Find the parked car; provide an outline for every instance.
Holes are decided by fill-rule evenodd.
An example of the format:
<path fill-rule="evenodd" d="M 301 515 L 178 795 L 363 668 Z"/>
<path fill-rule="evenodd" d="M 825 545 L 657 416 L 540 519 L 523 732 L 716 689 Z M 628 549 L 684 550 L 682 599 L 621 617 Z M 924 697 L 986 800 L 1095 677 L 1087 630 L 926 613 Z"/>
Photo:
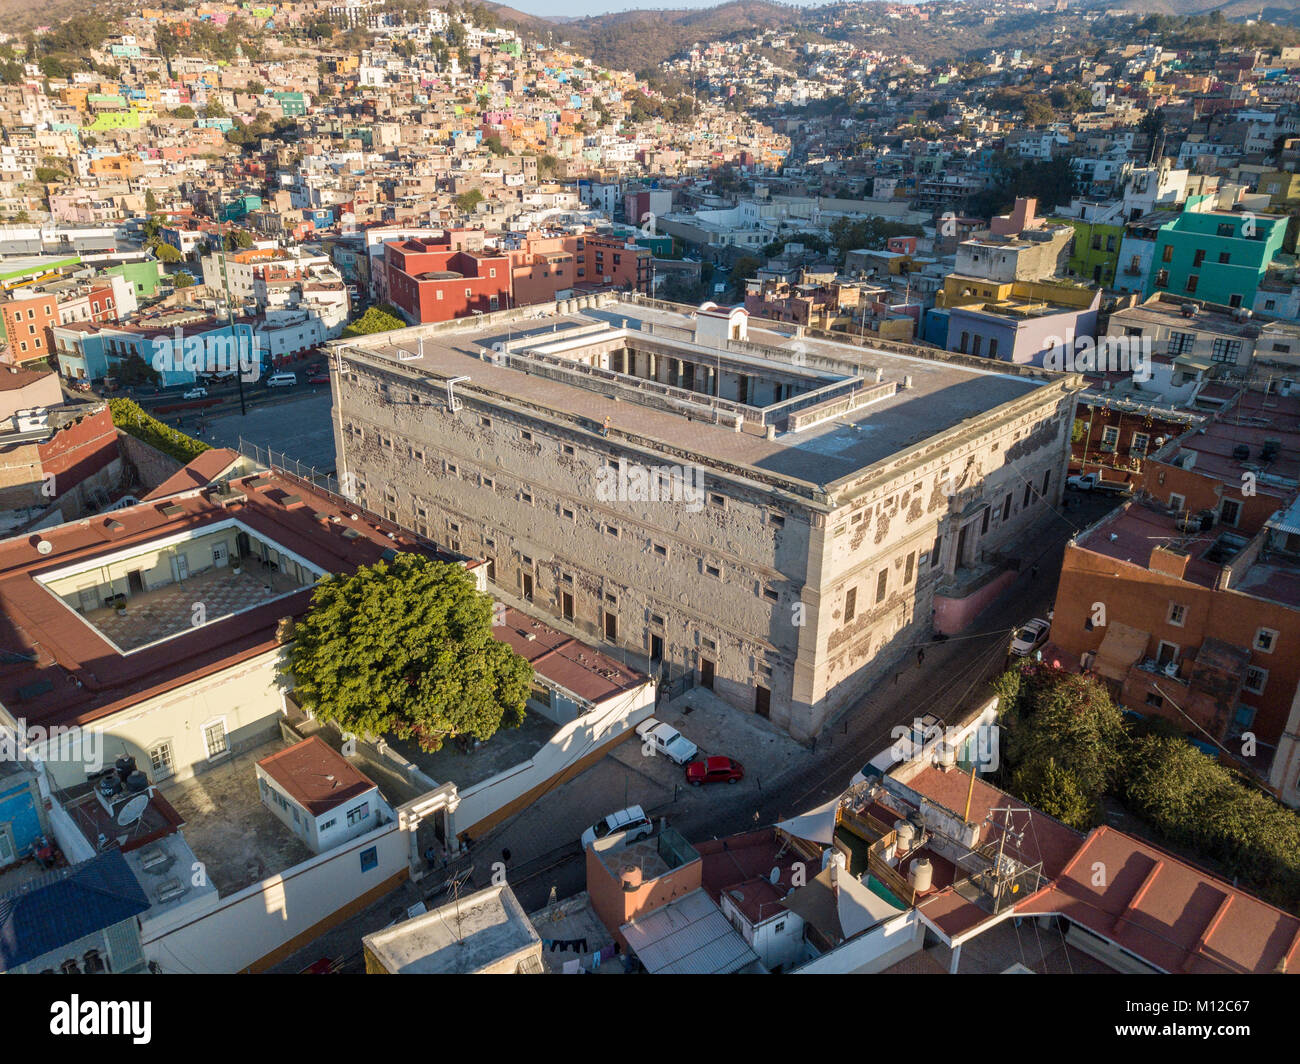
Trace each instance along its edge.
<path fill-rule="evenodd" d="M 700 786 L 706 783 L 723 782 L 734 784 L 744 778 L 744 769 L 740 762 L 725 756 L 711 756 L 691 762 L 685 766 L 686 781 L 693 786 Z"/>
<path fill-rule="evenodd" d="M 655 754 L 662 754 L 678 764 L 684 764 L 692 760 L 698 753 L 698 747 L 684 737 L 675 728 L 652 717 L 647 719 L 637 726 L 636 733 L 645 742 L 651 743 Z"/>
<path fill-rule="evenodd" d="M 1090 492 L 1095 491 L 1103 493 L 1120 494 L 1127 494 L 1130 490 L 1128 484 L 1116 482 L 1108 482 L 1102 479 L 1099 473 L 1089 473 L 1080 475 L 1072 475 L 1067 478 L 1067 488 L 1083 492 Z"/>
<path fill-rule="evenodd" d="M 653 824 L 638 804 L 611 814 L 585 831 L 581 837 L 581 845 L 584 850 L 595 841 L 616 833 L 626 833 L 628 843 L 651 835 L 653 831 Z"/>
<path fill-rule="evenodd" d="M 308 377 L 307 382 L 310 384 L 330 384 L 330 376 L 328 372 L 322 373 L 315 373 Z"/>
<path fill-rule="evenodd" d="M 188 390 L 183 393 L 182 398 L 186 400 L 199 399 L 203 399 L 208 397 L 208 393 L 206 387 L 198 386 Z"/>
<path fill-rule="evenodd" d="M 1014 633 L 1011 643 L 1010 652 L 1012 656 L 1026 656 L 1030 654 L 1046 641 L 1050 632 L 1050 622 L 1041 618 L 1036 618 L 1029 621 Z"/>

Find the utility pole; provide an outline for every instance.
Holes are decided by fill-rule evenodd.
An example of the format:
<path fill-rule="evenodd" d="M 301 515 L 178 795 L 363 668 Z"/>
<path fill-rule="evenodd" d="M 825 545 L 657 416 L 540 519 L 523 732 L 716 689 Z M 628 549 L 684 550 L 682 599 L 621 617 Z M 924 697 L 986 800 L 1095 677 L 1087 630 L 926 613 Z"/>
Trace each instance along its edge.
<path fill-rule="evenodd" d="M 218 229 L 221 246 L 221 261 L 224 292 L 227 304 L 227 317 L 231 343 L 235 345 L 234 350 L 238 350 L 235 328 L 235 320 L 233 310 L 233 303 L 230 292 L 227 251 L 225 245 L 225 237 Z M 246 402 L 243 385 L 243 373 L 237 357 L 235 374 L 237 383 L 241 410 L 241 417 L 247 414 Z M 249 352 L 255 354 L 255 349 Z"/>

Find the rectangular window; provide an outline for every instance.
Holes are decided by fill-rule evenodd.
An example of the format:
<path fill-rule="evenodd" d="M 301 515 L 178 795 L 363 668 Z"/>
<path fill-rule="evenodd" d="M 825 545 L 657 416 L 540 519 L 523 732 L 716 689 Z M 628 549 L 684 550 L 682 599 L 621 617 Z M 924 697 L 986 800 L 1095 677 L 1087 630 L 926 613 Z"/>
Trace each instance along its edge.
<path fill-rule="evenodd" d="M 887 593 L 888 587 L 888 573 L 887 569 L 882 569 L 878 575 L 876 593 L 876 602 L 879 603 L 883 601 Z"/>
<path fill-rule="evenodd" d="M 704 569 L 705 574 L 711 577 L 720 579 L 721 575 L 720 567 L 705 562 Z"/>
<path fill-rule="evenodd" d="M 224 721 L 218 721 L 204 727 L 205 744 L 208 758 L 212 759 L 226 753 L 228 749 L 226 730 Z"/>
<path fill-rule="evenodd" d="M 775 588 L 769 587 L 764 587 L 762 593 L 764 598 L 775 603 L 779 601 L 779 593 Z"/>
<path fill-rule="evenodd" d="M 667 558 L 669 553 L 668 547 L 665 545 L 656 543 L 652 543 L 652 551 L 657 557 Z"/>
<path fill-rule="evenodd" d="M 910 585 L 913 581 L 915 575 L 916 563 L 916 552 L 910 552 L 905 561 L 904 585 Z"/>
<path fill-rule="evenodd" d="M 1185 290 L 1188 294 L 1192 294 L 1196 292 L 1199 280 L 1198 275 L 1193 274 L 1188 276 L 1185 286 Z"/>
<path fill-rule="evenodd" d="M 845 599 L 844 618 L 844 622 L 848 623 L 852 621 L 855 615 L 856 603 L 856 588 L 850 588 L 846 593 Z"/>
<path fill-rule="evenodd" d="M 1182 627 L 1184 625 L 1186 617 L 1186 609 L 1185 605 L 1174 603 L 1170 603 L 1167 619 L 1171 625 Z"/>
<path fill-rule="evenodd" d="M 1242 341 L 1223 338 L 1216 338 L 1212 344 L 1212 361 L 1220 363 L 1236 364 L 1242 348 Z"/>
<path fill-rule="evenodd" d="M 1260 628 L 1257 633 L 1253 645 L 1255 650 L 1265 653 L 1272 653 L 1275 648 L 1279 632 L 1268 628 Z"/>
<path fill-rule="evenodd" d="M 1161 261 L 1165 263 L 1169 263 L 1172 261 L 1173 253 L 1173 246 L 1170 244 L 1166 244 L 1162 250 L 1162 257 Z"/>
<path fill-rule="evenodd" d="M 934 542 L 930 555 L 930 564 L 931 568 L 937 567 L 940 562 L 942 542 L 942 536 L 937 536 Z"/>
<path fill-rule="evenodd" d="M 1230 264 L 1230 253 L 1225 251 L 1226 252 L 1219 252 L 1218 259 L 1219 264 Z"/>
<path fill-rule="evenodd" d="M 1243 685 L 1245 690 L 1255 694 L 1262 694 L 1267 682 L 1268 670 L 1253 666 L 1247 668 L 1245 680 Z"/>
<path fill-rule="evenodd" d="M 1189 352 L 1193 349 L 1195 342 L 1195 335 L 1181 332 L 1171 332 L 1168 340 L 1167 353 L 1171 356 L 1175 356 L 1185 352 Z"/>
<path fill-rule="evenodd" d="M 173 775 L 174 767 L 172 747 L 170 742 L 163 742 L 154 746 L 149 752 L 153 781 L 158 782 Z"/>
<path fill-rule="evenodd" d="M 1205 259 L 1206 253 L 1204 249 L 1196 249 L 1194 255 L 1193 268 L 1197 268 L 1201 266 Z"/>
<path fill-rule="evenodd" d="M 1160 269 L 1157 273 L 1155 278 L 1154 285 L 1158 288 L 1167 288 L 1169 283 L 1169 271 L 1165 269 Z"/>
<path fill-rule="evenodd" d="M 348 826 L 354 826 L 362 822 L 368 818 L 370 814 L 368 802 L 363 802 L 362 804 L 348 811 L 346 815 Z"/>

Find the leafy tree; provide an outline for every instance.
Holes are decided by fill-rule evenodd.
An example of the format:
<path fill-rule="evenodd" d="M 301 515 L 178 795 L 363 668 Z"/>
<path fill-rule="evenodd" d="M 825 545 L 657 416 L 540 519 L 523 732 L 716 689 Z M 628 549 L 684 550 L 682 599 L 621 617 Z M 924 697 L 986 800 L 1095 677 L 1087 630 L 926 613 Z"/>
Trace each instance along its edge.
<path fill-rule="evenodd" d="M 348 732 L 413 740 L 425 751 L 437 751 L 446 739 L 464 735 L 486 741 L 502 727 L 522 725 L 533 672 L 528 662 L 492 636 L 493 600 L 476 590 L 474 578 L 460 565 L 405 553 L 347 576 L 332 575 L 317 585 L 308 614 L 297 624 L 284 672 L 293 681 L 296 701 L 320 718 L 332 721 Z"/>
<path fill-rule="evenodd" d="M 182 261 L 183 257 L 182 253 L 172 245 L 162 241 L 158 241 L 152 247 L 153 252 L 155 257 L 161 262 L 170 264 Z"/>
<path fill-rule="evenodd" d="M 67 179 L 67 174 L 63 169 L 52 167 L 37 167 L 34 172 L 36 181 L 45 184 L 54 183 Z"/>
<path fill-rule="evenodd" d="M 733 264 L 731 272 L 731 278 L 734 284 L 738 285 L 754 277 L 759 269 L 764 265 L 763 261 L 754 256 L 742 255 L 737 258 Z"/>
<path fill-rule="evenodd" d="M 188 119 L 192 119 L 196 117 L 196 113 L 193 107 L 188 104 L 183 104 L 171 110 L 171 115 L 178 118 Z"/>
<path fill-rule="evenodd" d="M 207 118 L 217 118 L 226 117 L 227 113 L 221 103 L 214 99 L 207 102 L 203 109 L 203 116 Z"/>
<path fill-rule="evenodd" d="M 368 308 L 362 316 L 348 325 L 341 334 L 345 337 L 353 337 L 373 334 L 407 327 L 405 320 L 401 318 L 395 308 L 387 304 Z"/>
<path fill-rule="evenodd" d="M 157 211 L 159 206 L 156 195 L 152 189 L 147 189 L 145 196 L 145 206 L 147 211 L 152 214 Z"/>
<path fill-rule="evenodd" d="M 173 286 L 177 289 L 183 289 L 195 285 L 195 278 L 188 271 L 182 270 L 172 275 L 172 280 Z"/>
<path fill-rule="evenodd" d="M 484 199 L 484 195 L 479 189 L 475 188 L 462 193 L 455 197 L 455 205 L 462 213 L 467 214 L 473 213 L 477 207 Z"/>

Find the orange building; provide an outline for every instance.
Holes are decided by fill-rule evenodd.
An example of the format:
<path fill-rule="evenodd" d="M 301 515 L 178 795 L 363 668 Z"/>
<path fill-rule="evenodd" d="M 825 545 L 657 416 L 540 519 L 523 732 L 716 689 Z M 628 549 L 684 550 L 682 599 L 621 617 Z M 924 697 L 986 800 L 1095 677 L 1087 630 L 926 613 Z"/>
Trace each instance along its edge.
<path fill-rule="evenodd" d="M 24 362 L 45 358 L 53 352 L 52 326 L 59 324 L 58 307 L 55 296 L 42 294 L 9 300 L 0 306 L 0 316 L 11 351 L 13 362 Z"/>
<path fill-rule="evenodd" d="M 1135 482 L 1135 500 L 1077 536 L 1066 548 L 1057 596 L 1048 658 L 1055 653 L 1105 678 L 1125 709 L 1170 719 L 1194 739 L 1226 746 L 1226 759 L 1251 766 L 1291 804 L 1300 804 L 1300 750 L 1294 737 L 1300 730 L 1300 511 L 1295 486 L 1300 475 L 1300 398 L 1245 391 L 1207 422 L 1166 443 L 1145 460 Z"/>

